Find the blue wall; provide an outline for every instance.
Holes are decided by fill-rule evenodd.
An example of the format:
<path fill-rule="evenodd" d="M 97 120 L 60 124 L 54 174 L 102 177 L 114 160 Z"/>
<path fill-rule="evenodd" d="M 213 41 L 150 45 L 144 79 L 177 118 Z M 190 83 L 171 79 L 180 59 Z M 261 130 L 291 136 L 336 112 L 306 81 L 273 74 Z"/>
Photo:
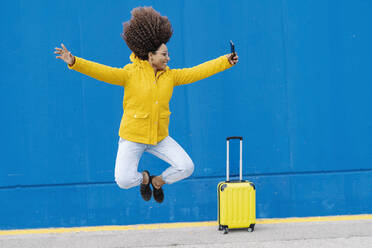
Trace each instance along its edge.
<path fill-rule="evenodd" d="M 258 218 L 372 213 L 372 77 L 370 72 L 372 52 L 371 13 L 372 1 L 353 1 L 239 0 L 233 1 L 200 0 L 166 1 L 98 1 L 86 0 L 42 1 L 13 0 L 3 2 L 0 12 L 1 27 L 0 52 L 1 77 L 0 104 L 1 111 L 0 134 L 1 139 L 0 192 L 0 229 L 124 224 L 215 220 L 217 211 L 216 185 L 225 178 L 225 136 L 244 135 L 243 176 L 257 185 L 257 214 Z M 175 88 L 172 101 L 170 133 L 188 152 L 197 166 L 191 178 L 165 187 L 166 200 L 162 205 L 141 200 L 138 189 L 120 190 L 114 182 L 114 168 L 122 106 L 123 88 L 96 81 L 69 69 L 59 60 L 55 59 L 53 51 L 62 41 L 75 55 L 111 66 L 120 67 L 128 63 L 130 52 L 121 38 L 122 23 L 130 18 L 130 9 L 140 5 L 150 5 L 171 19 L 175 32 L 168 45 L 171 55 L 170 68 L 189 67 L 229 52 L 228 40 L 234 40 L 241 61 L 236 67 L 195 84 Z M 167 167 L 166 163 L 146 153 L 140 161 L 140 168 L 159 173 Z M 237 173 L 238 147 L 237 142 L 231 146 L 233 173 Z"/>

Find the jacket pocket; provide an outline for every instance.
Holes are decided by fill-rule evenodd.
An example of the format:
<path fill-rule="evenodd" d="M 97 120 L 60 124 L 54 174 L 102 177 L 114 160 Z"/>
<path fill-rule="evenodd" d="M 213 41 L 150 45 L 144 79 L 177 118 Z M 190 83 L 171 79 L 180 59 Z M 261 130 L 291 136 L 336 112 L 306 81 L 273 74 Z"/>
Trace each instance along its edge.
<path fill-rule="evenodd" d="M 124 133 L 128 136 L 134 139 L 148 139 L 149 137 L 149 119 L 150 113 L 134 111 L 129 110 L 129 111 L 124 112 L 124 119 L 123 123 Z"/>
<path fill-rule="evenodd" d="M 166 111 L 168 112 L 164 112 L 160 114 L 160 118 L 162 119 L 163 118 L 169 118 L 169 117 L 171 113 L 170 111 Z"/>
<path fill-rule="evenodd" d="M 132 116 L 136 119 L 144 119 L 148 118 L 149 114 L 150 113 L 136 113 Z"/>
<path fill-rule="evenodd" d="M 171 112 L 167 111 L 162 113 L 161 113 L 159 117 L 158 135 L 159 138 L 164 138 L 168 136 L 169 134 L 168 129 L 169 125 L 169 121 Z"/>

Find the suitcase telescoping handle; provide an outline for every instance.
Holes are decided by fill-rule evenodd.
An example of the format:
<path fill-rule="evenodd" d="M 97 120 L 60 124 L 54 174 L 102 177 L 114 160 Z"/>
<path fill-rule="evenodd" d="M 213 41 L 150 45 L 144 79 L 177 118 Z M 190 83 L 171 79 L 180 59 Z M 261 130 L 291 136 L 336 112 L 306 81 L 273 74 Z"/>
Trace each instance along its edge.
<path fill-rule="evenodd" d="M 243 137 L 235 136 L 231 137 L 228 137 L 226 138 L 227 142 L 227 155 L 226 172 L 226 181 L 229 181 L 229 173 L 230 175 L 229 168 L 229 141 L 232 139 L 240 139 L 240 163 L 239 161 L 240 166 L 240 170 L 239 177 L 241 182 L 242 180 L 242 145 Z"/>

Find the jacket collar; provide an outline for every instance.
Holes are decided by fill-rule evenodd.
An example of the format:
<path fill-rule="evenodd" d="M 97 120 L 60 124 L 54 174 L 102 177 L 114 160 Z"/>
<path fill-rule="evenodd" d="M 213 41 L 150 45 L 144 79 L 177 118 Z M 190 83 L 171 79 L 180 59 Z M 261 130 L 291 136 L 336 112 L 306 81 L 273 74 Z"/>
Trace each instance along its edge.
<path fill-rule="evenodd" d="M 147 60 L 143 60 L 139 58 L 133 53 L 130 56 L 130 61 L 134 64 L 138 66 L 147 70 L 151 69 L 152 70 L 153 70 L 152 66 L 150 64 Z M 169 70 L 169 68 L 167 65 L 165 71 Z"/>

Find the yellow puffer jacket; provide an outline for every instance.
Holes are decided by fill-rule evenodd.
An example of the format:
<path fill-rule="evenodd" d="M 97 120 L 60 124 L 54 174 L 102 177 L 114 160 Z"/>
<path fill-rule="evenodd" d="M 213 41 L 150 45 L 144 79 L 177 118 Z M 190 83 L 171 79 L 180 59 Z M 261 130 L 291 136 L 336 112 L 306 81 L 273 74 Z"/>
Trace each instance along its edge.
<path fill-rule="evenodd" d="M 147 60 L 141 60 L 133 54 L 130 57 L 132 62 L 123 68 L 115 68 L 103 65 L 80 58 L 76 57 L 75 64 L 69 68 L 77 71 L 101 81 L 125 87 L 123 105 L 124 112 L 123 114 L 119 131 L 119 136 L 127 140 L 140 143 L 155 145 L 163 139 L 168 136 L 168 130 L 170 114 L 169 107 L 169 103 L 172 96 L 174 86 L 188 84 L 208 77 L 231 67 L 226 55 L 191 68 L 179 69 L 170 69 L 167 67 L 165 71 L 158 72 L 156 76 L 153 69 Z"/>

